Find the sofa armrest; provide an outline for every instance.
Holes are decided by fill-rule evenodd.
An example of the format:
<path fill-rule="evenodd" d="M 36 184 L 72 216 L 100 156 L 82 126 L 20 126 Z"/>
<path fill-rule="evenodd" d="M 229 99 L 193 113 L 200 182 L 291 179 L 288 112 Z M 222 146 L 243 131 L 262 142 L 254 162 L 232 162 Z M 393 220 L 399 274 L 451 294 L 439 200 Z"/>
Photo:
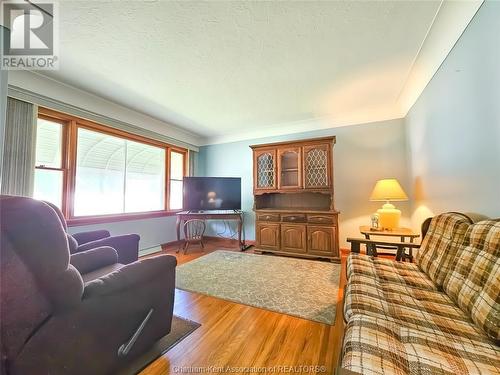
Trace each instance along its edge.
<path fill-rule="evenodd" d="M 118 255 L 114 248 L 104 246 L 95 248 L 85 251 L 76 253 L 71 255 L 70 259 L 70 263 L 81 273 L 79 274 L 84 274 L 106 266 L 114 264 L 118 262 Z"/>
<path fill-rule="evenodd" d="M 386 241 L 372 240 L 360 238 L 347 238 L 347 242 L 351 243 L 351 252 L 356 253 L 360 253 L 360 244 L 364 244 L 370 247 L 382 246 L 393 247 L 397 247 L 398 249 L 409 248 L 420 248 L 420 244 L 405 242 L 390 242 Z"/>
<path fill-rule="evenodd" d="M 130 288 L 139 286 L 148 282 L 159 275 L 164 274 L 175 273 L 175 269 L 177 262 L 175 256 L 165 255 L 160 255 L 135 262 L 125 266 L 120 269 L 92 281 L 86 284 L 84 292 L 84 299 L 100 296 L 105 296 L 117 293 Z"/>
<path fill-rule="evenodd" d="M 126 234 L 119 236 L 114 236 L 105 238 L 95 241 L 88 242 L 78 247 L 78 251 L 83 251 L 103 246 L 109 246 L 116 250 L 118 254 L 118 262 L 124 264 L 128 264 L 136 261 L 139 257 L 139 243 L 140 237 L 136 234 Z"/>
<path fill-rule="evenodd" d="M 91 231 L 76 233 L 72 235 L 75 240 L 77 241 L 78 245 L 81 245 L 92 241 L 99 240 L 105 238 L 110 237 L 110 232 L 106 230 L 94 230 L 96 231 Z"/>
<path fill-rule="evenodd" d="M 138 260 L 139 244 L 140 236 L 136 234 L 129 234 L 123 235 L 109 237 L 94 241 L 89 242 L 82 245 L 78 247 L 77 252 L 88 250 L 92 248 L 107 246 L 114 248 L 118 254 L 118 262 L 124 264 L 128 264 L 134 262 Z"/>

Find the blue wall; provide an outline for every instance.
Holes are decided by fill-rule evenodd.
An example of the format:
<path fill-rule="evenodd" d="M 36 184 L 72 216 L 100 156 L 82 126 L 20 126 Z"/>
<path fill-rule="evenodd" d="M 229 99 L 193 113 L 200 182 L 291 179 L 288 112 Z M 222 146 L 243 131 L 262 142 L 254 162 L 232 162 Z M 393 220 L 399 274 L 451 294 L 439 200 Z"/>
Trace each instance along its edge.
<path fill-rule="evenodd" d="M 442 65 L 408 114 L 406 120 L 411 170 L 411 183 L 415 198 L 413 205 L 413 222 L 417 224 L 428 215 L 450 210 L 479 212 L 494 217 L 500 217 L 500 1 L 486 1 L 482 6 Z"/>
<path fill-rule="evenodd" d="M 340 244 L 345 247 L 345 237 L 359 235 L 357 226 L 369 223 L 369 216 L 379 205 L 367 200 L 375 180 L 386 177 L 397 177 L 410 197 L 410 202 L 397 204 L 403 211 L 402 225 L 412 225 L 416 230 L 425 218 L 437 213 L 450 210 L 479 212 L 494 217 L 500 217 L 500 1 L 486 1 L 426 88 L 405 119 L 353 126 L 224 144 L 205 146 L 200 149 L 200 174 L 210 176 L 242 176 L 242 205 L 247 214 L 246 233 L 248 239 L 254 239 L 254 225 L 252 187 L 252 160 L 249 145 L 254 144 L 332 135 L 337 135 L 337 144 L 334 149 L 335 167 L 335 194 L 336 208 L 340 210 Z"/>
<path fill-rule="evenodd" d="M 340 247 L 346 247 L 345 237 L 359 235 L 358 226 L 369 224 L 369 216 L 379 207 L 379 203 L 367 201 L 376 180 L 387 177 L 397 177 L 404 188 L 408 187 L 408 178 L 406 139 L 403 119 L 375 123 L 322 130 L 290 135 L 249 140 L 238 142 L 205 146 L 200 148 L 199 161 L 199 175 L 223 177 L 242 177 L 242 208 L 245 212 L 245 233 L 247 239 L 255 239 L 255 233 L 253 207 L 253 196 L 252 153 L 249 145 L 256 144 L 319 137 L 333 135 L 337 136 L 337 143 L 334 148 L 335 206 L 340 212 Z M 224 231 L 224 224 L 211 223 L 212 235 L 216 231 L 220 233 Z M 399 206 L 403 211 L 403 215 L 409 216 L 409 204 L 403 201 Z M 225 237 L 231 232 L 226 230 Z"/>

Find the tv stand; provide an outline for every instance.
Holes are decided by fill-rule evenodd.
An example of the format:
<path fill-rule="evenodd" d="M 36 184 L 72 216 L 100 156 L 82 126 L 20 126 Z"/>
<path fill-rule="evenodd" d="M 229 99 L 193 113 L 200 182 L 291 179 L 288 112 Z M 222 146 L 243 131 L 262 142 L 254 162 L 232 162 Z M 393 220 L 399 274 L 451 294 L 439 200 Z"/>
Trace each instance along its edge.
<path fill-rule="evenodd" d="M 176 214 L 176 229 L 177 241 L 181 240 L 180 236 L 181 234 L 181 227 L 186 221 L 194 219 L 209 220 L 230 220 L 237 221 L 238 244 L 241 251 L 243 251 L 249 248 L 242 239 L 243 215 L 243 211 L 237 210 L 229 210 L 225 211 L 183 211 Z"/>

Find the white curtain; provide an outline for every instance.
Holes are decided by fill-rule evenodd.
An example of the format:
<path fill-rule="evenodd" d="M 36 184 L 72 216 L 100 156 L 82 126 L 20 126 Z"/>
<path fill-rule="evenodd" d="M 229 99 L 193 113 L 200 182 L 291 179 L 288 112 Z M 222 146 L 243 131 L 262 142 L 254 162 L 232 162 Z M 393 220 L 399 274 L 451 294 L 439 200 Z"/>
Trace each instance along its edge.
<path fill-rule="evenodd" d="M 1 193 L 10 195 L 33 196 L 34 170 L 36 155 L 36 132 L 37 106 L 26 102 L 8 97 L 7 101 L 7 106 L 5 128 L 4 141 L 2 153 L 3 158 L 1 166 L 2 170 Z"/>

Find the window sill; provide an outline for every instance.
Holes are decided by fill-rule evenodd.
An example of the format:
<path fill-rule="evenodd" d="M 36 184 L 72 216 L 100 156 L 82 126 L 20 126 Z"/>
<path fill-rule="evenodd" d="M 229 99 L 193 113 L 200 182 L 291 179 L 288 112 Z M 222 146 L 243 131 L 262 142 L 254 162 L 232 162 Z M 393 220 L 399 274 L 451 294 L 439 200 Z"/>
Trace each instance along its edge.
<path fill-rule="evenodd" d="M 119 214 L 108 215 L 90 216 L 85 216 L 72 218 L 67 220 L 67 225 L 70 227 L 80 226 L 94 224 L 107 223 L 125 221 L 137 220 L 153 218 L 173 216 L 177 213 L 183 210 L 173 210 L 171 211 L 156 211 L 139 213 Z"/>

